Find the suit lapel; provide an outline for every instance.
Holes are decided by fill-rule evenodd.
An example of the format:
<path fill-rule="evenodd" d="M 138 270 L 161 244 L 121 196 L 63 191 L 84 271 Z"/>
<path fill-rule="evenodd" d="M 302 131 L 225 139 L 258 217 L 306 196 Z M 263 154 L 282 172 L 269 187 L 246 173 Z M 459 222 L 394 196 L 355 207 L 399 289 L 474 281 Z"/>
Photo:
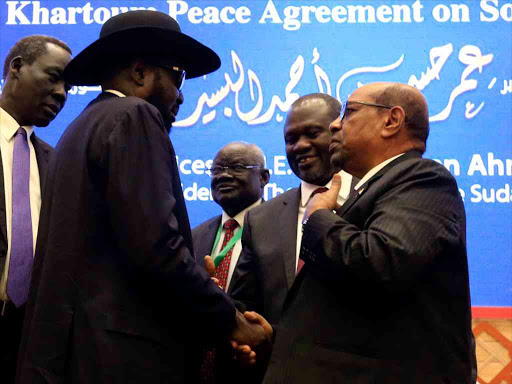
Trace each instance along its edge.
<path fill-rule="evenodd" d="M 3 270 L 4 263 L 5 259 L 1 256 L 7 254 L 7 243 L 8 245 L 6 226 L 7 226 L 6 219 L 6 213 L 5 192 L 4 183 L 3 166 L 2 162 L 1 153 L 0 154 L 0 231 L 1 235 L 0 244 L 0 274 Z"/>
<path fill-rule="evenodd" d="M 301 193 L 299 187 L 293 193 L 289 194 L 289 198 L 283 201 L 283 209 L 279 217 L 279 221 L 281 252 L 283 259 L 288 286 L 289 289 L 292 285 L 296 275 L 296 249 L 297 235 L 298 215 L 298 211 Z"/>
<path fill-rule="evenodd" d="M 219 215 L 217 218 L 208 225 L 207 233 L 205 233 L 204 241 L 203 243 L 205 246 L 204 250 L 204 254 L 210 255 L 211 256 L 213 251 L 212 249 L 213 247 L 216 235 L 222 219 L 222 215 Z"/>
<path fill-rule="evenodd" d="M 338 216 L 343 216 L 366 191 L 370 188 L 373 183 L 379 179 L 390 169 L 401 162 L 411 158 L 421 157 L 421 152 L 414 150 L 408 152 L 394 160 L 388 164 L 373 176 L 364 184 L 358 189 L 356 193 L 351 195 L 351 196 L 345 203 L 337 212 Z"/>
<path fill-rule="evenodd" d="M 36 157 L 40 180 L 40 184 L 41 196 L 42 196 L 44 189 L 46 178 L 48 168 L 49 156 L 49 150 L 41 145 L 39 139 L 35 135 L 35 131 L 31 137 L 32 144 L 33 144 Z"/>

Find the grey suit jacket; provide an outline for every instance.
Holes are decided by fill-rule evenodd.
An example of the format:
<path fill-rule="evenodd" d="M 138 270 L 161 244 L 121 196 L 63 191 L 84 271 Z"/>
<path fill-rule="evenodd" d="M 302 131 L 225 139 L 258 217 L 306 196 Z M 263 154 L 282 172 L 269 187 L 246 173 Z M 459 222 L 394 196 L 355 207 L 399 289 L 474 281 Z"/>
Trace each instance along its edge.
<path fill-rule="evenodd" d="M 231 294 L 235 300 L 243 302 L 249 310 L 254 310 L 261 314 L 271 323 L 277 323 L 280 316 L 285 297 L 295 278 L 297 225 L 300 194 L 300 188 L 294 188 L 249 211 L 245 216 L 242 240 L 243 249 L 234 274 Z"/>
<path fill-rule="evenodd" d="M 301 195 L 301 188 L 294 188 L 251 210 L 245 217 L 243 237 L 242 238 L 243 250 L 233 277 L 234 283 L 231 288 L 232 297 L 236 300 L 245 304 L 248 308 L 262 314 L 273 325 L 278 323 L 286 296 L 295 279 L 296 273 L 296 257 L 298 214 Z M 353 195 L 353 188 L 359 180 L 353 176 L 350 190 Z"/>

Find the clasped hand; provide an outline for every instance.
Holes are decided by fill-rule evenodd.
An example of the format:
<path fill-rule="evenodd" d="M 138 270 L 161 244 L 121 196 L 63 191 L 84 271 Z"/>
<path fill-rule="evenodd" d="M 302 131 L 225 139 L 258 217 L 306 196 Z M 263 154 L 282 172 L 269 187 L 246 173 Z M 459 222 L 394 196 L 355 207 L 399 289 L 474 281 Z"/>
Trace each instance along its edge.
<path fill-rule="evenodd" d="M 256 363 L 256 351 L 258 354 L 258 358 L 271 350 L 272 342 L 273 330 L 269 323 L 258 313 L 248 311 L 243 314 L 238 311 L 236 313 L 236 326 L 231 336 L 231 343 L 234 353 L 234 358 L 240 361 L 240 365 L 252 365 Z M 219 281 L 215 276 L 215 268 L 213 260 L 208 254 L 204 259 L 206 270 L 216 285 L 219 286 Z"/>

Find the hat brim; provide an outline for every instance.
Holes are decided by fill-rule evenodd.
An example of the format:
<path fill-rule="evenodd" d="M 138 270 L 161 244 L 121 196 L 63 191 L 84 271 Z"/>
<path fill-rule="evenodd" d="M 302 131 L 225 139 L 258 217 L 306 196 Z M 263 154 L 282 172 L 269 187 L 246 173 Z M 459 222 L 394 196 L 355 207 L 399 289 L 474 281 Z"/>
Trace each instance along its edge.
<path fill-rule="evenodd" d="M 220 58 L 214 51 L 189 36 L 179 32 L 157 27 L 140 27 L 113 33 L 97 40 L 87 47 L 69 62 L 64 71 L 64 80 L 71 85 L 98 85 L 105 80 L 105 75 L 112 71 L 121 59 L 141 57 L 156 57 L 176 62 L 184 67 L 188 79 L 198 77 L 212 72 L 218 69 L 221 64 Z"/>

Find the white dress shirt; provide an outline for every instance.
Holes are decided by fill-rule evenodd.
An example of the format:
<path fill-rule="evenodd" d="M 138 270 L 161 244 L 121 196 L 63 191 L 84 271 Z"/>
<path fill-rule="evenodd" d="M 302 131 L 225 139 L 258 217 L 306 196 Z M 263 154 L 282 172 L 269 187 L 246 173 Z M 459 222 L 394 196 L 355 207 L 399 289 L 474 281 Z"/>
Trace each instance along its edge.
<path fill-rule="evenodd" d="M 0 300 L 5 301 L 8 299 L 6 291 L 7 287 L 8 271 L 10 258 L 11 238 L 12 216 L 12 173 L 14 142 L 14 137 L 20 126 L 12 116 L 0 107 L 0 146 L 4 181 L 5 203 L 7 238 L 7 252 L 6 259 L 0 282 Z M 30 155 L 30 179 L 29 183 L 30 203 L 32 225 L 33 245 L 34 252 L 37 235 L 41 202 L 41 192 L 38 166 L 34 148 L 30 138 L 34 128 L 30 126 L 22 128 L 26 129 Z"/>
<path fill-rule="evenodd" d="M 223 210 L 221 221 L 221 225 L 224 226 L 224 223 L 233 218 L 239 225 L 234 231 L 234 235 L 236 235 L 238 231 L 241 231 L 244 223 L 244 217 L 246 212 L 262 203 L 262 199 L 260 199 L 254 203 L 238 213 L 232 218 L 225 212 Z M 241 239 L 239 239 L 233 247 L 226 285 L 225 290 L 227 292 L 231 279 L 242 249 Z M 215 249 L 212 255 L 211 255 L 213 259 L 221 252 L 221 248 L 224 238 L 226 230 L 223 227 L 219 240 Z"/>
<path fill-rule="evenodd" d="M 306 206 L 313 192 L 318 188 L 324 186 L 320 186 L 301 181 L 301 199 L 299 205 L 297 231 L 296 254 L 296 268 L 299 259 L 302 236 L 302 222 Z M 341 188 L 337 198 L 337 202 L 339 205 L 343 205 L 350 195 L 350 187 L 352 183 L 352 175 L 349 174 L 342 170 L 338 173 L 341 177 Z M 326 188 L 331 188 L 332 180 L 325 185 Z"/>
<path fill-rule="evenodd" d="M 357 184 L 353 189 L 358 190 L 372 177 L 388 164 L 399 157 L 403 155 L 405 153 L 400 153 L 402 154 L 397 155 L 382 162 L 373 168 L 368 172 L 364 176 Z M 359 191 L 360 194 L 363 191 Z"/>

